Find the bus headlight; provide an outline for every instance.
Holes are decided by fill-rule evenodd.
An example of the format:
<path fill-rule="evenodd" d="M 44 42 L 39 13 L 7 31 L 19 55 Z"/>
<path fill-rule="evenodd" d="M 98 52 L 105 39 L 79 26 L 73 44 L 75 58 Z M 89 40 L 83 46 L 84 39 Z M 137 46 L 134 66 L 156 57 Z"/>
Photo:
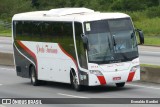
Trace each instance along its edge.
<path fill-rule="evenodd" d="M 90 73 L 92 74 L 99 75 L 97 76 L 102 75 L 101 71 L 97 70 L 96 70 L 90 70 Z"/>
<path fill-rule="evenodd" d="M 130 71 L 131 72 L 137 72 L 135 71 L 141 67 L 139 66 L 138 64 L 137 66 L 133 66 Z"/>

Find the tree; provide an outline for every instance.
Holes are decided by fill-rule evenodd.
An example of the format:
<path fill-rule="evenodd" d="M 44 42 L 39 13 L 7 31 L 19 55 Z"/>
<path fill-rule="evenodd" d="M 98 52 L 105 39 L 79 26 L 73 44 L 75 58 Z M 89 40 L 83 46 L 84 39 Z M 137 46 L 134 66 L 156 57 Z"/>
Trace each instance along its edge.
<path fill-rule="evenodd" d="M 39 6 L 38 0 L 32 0 L 32 3 L 31 1 L 32 6 L 38 8 Z"/>

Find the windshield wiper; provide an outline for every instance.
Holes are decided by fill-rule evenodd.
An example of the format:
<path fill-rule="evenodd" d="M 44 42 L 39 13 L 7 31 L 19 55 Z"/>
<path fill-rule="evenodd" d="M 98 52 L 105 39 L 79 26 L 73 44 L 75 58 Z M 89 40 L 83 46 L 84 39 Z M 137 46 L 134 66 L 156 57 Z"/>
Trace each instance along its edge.
<path fill-rule="evenodd" d="M 109 35 L 108 38 L 108 43 L 110 51 L 111 53 L 111 45 L 109 39 Z"/>
<path fill-rule="evenodd" d="M 115 35 L 113 35 L 113 45 L 116 46 L 117 45 L 115 39 Z"/>
<path fill-rule="evenodd" d="M 115 35 L 112 36 L 113 40 L 114 52 L 118 51 L 116 49 L 117 45 L 115 39 Z"/>

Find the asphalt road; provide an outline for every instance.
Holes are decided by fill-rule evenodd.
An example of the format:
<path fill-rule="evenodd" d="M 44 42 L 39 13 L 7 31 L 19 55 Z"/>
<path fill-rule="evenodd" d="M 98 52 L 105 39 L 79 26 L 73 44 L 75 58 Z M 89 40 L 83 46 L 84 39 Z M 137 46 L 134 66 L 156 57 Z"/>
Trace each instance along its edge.
<path fill-rule="evenodd" d="M 140 63 L 145 64 L 160 65 L 160 47 L 156 47 L 146 46 L 139 46 L 140 61 Z"/>
<path fill-rule="evenodd" d="M 78 98 L 87 99 L 85 100 L 92 98 L 160 98 L 160 84 L 158 84 L 139 82 L 127 83 L 125 87 L 123 88 L 118 88 L 114 85 L 105 86 L 101 87 L 86 87 L 85 91 L 77 92 L 73 90 L 69 84 L 65 84 L 59 83 L 49 82 L 45 85 L 39 86 L 32 86 L 30 82 L 30 79 L 20 78 L 22 77 L 17 77 L 14 68 L 10 67 L 2 66 L 0 66 L 0 98 Z M 89 107 L 95 107 L 99 106 L 97 104 L 81 105 L 75 104 L 71 105 L 67 104 L 58 105 L 56 104 L 51 107 L 56 106 L 61 107 L 61 106 L 65 107 L 80 106 L 80 107 L 84 106 Z M 0 105 L 0 107 L 15 107 L 19 106 L 21 107 L 23 105 Z M 105 103 L 104 105 L 103 103 L 102 107 L 106 107 Z M 156 106 L 160 106 L 157 104 L 151 106 Z M 145 106 L 146 107 L 148 105 L 142 105 L 141 107 Z M 126 105 L 121 105 L 124 107 L 124 106 L 129 107 Z M 52 105 L 50 105 L 44 105 L 47 106 L 47 107 Z M 128 105 L 132 107 L 134 105 Z M 120 105 L 114 105 L 117 106 L 122 106 Z M 61 102 L 63 103 L 63 99 Z"/>
<path fill-rule="evenodd" d="M 156 65 L 160 65 L 160 47 L 143 46 L 139 46 L 140 62 L 142 64 L 149 64 Z M 7 37 L 0 37 L 0 52 L 9 53 L 13 53 L 12 44 L 11 46 L 12 42 L 11 38 Z"/>
<path fill-rule="evenodd" d="M 12 42 L 12 41 L 11 37 L 0 37 L 0 52 L 9 53 L 13 53 Z"/>

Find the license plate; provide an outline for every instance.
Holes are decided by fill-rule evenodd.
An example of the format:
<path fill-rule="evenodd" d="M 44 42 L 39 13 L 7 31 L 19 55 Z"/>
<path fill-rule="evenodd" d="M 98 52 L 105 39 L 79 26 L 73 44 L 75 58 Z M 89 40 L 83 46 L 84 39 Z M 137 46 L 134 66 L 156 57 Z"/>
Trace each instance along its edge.
<path fill-rule="evenodd" d="M 113 77 L 113 81 L 121 80 L 121 77 Z"/>

